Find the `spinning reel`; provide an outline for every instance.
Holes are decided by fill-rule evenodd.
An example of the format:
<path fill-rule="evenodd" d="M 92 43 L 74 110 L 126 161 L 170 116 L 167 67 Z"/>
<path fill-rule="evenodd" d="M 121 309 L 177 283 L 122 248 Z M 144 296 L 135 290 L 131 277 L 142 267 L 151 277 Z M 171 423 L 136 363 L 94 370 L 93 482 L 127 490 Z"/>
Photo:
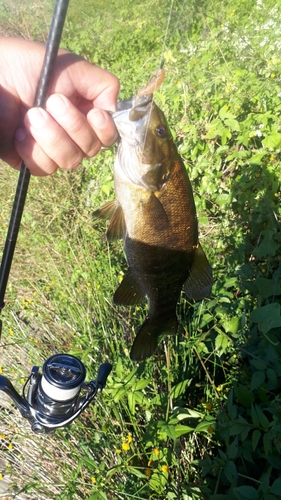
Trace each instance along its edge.
<path fill-rule="evenodd" d="M 53 432 L 58 428 L 67 426 L 77 418 L 82 413 L 95 397 L 104 388 L 108 376 L 112 368 L 111 364 L 106 362 L 100 366 L 98 371 L 97 380 L 85 383 L 86 370 L 84 364 L 77 358 L 71 355 L 65 354 L 57 354 L 48 358 L 44 363 L 41 375 L 38 366 L 34 366 L 23 388 L 22 396 L 18 393 L 9 380 L 3 376 L 0 376 L 0 389 L 8 395 L 13 401 L 19 410 L 22 416 L 28 420 L 31 426 L 32 431 L 38 434 L 48 434 Z"/>

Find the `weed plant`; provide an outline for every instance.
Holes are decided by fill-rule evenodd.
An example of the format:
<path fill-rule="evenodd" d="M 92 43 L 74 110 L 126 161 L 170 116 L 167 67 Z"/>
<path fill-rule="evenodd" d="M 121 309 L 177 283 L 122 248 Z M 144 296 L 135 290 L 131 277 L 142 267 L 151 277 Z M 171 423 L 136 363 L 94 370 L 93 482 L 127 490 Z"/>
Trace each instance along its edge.
<path fill-rule="evenodd" d="M 4 325 L 1 342 L 0 369 L 20 389 L 32 365 L 41 365 L 46 357 L 61 351 L 76 355 L 86 364 L 88 380 L 95 378 L 99 364 L 107 359 L 114 365 L 107 386 L 98 401 L 71 427 L 46 438 L 32 435 L 9 401 L 1 396 L 0 463 L 0 487 L 1 498 L 36 499 L 79 499 L 278 500 L 281 496 L 281 401 L 280 396 L 281 284 L 280 249 L 281 111 L 280 0 L 217 1 L 144 0 L 141 4 L 128 0 L 72 0 L 64 33 L 63 46 L 118 75 L 121 82 L 121 98 L 128 98 L 144 85 L 164 56 L 167 77 L 154 98 L 166 114 L 193 185 L 200 227 L 200 237 L 213 268 L 215 281 L 211 298 L 191 305 L 182 294 L 178 307 L 180 325 L 179 336 L 162 340 L 156 355 L 144 363 L 135 364 L 130 361 L 129 352 L 135 333 L 147 313 L 145 306 L 117 308 L 112 304 L 112 295 L 127 268 L 121 243 L 105 244 L 105 224 L 91 220 L 91 211 L 114 196 L 112 171 L 115 149 L 105 150 L 94 159 L 86 160 L 73 174 L 60 172 L 47 179 L 32 179 L 2 317 Z M 44 16 L 37 16 L 38 3 L 22 1 L 12 4 L 1 1 L 0 6 L 2 32 L 45 41 L 51 2 L 44 2 Z M 0 237 L 4 244 L 17 175 L 9 167 L 2 165 L 0 181 Z M 17 3 L 20 8 L 20 16 L 14 16 Z"/>

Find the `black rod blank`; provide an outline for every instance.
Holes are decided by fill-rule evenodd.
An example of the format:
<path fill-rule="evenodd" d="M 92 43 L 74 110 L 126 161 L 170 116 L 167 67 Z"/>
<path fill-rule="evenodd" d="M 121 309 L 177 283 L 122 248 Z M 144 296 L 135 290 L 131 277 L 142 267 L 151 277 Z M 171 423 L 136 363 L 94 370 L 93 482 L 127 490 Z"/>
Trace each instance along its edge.
<path fill-rule="evenodd" d="M 4 306 L 4 299 L 8 280 L 16 243 L 19 230 L 30 178 L 30 172 L 22 161 L 15 197 L 7 235 L 0 269 L 0 313 Z M 40 77 L 34 102 L 34 107 L 45 107 L 47 97 L 53 75 L 54 68 L 66 16 L 69 0 L 57 0 L 53 14 L 52 21 L 46 46 L 46 50 Z M 1 324 L 0 326 L 0 335 L 1 333 Z"/>

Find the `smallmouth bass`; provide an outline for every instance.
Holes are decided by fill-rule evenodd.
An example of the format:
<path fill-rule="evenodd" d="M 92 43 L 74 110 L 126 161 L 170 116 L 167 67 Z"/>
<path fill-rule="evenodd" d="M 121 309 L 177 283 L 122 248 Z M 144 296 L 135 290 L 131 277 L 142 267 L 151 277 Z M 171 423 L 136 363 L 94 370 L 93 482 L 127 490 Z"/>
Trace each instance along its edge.
<path fill-rule="evenodd" d="M 211 267 L 198 240 L 198 226 L 192 188 L 185 167 L 175 145 L 164 114 L 153 101 L 153 92 L 164 78 L 162 69 L 153 79 L 138 94 L 129 100 L 118 103 L 118 111 L 112 114 L 115 123 L 120 136 L 114 168 L 115 200 L 108 202 L 92 214 L 95 218 L 110 219 L 107 235 L 107 241 L 123 238 L 126 257 L 129 268 L 114 295 L 114 303 L 120 305 L 137 305 L 147 296 L 149 307 L 148 317 L 140 328 L 134 341 L 130 354 L 131 359 L 136 361 L 143 360 L 151 356 L 157 347 L 159 335 L 176 334 L 178 327 L 176 312 L 176 306 L 183 286 L 188 299 L 200 300 L 210 294 L 213 280 Z"/>

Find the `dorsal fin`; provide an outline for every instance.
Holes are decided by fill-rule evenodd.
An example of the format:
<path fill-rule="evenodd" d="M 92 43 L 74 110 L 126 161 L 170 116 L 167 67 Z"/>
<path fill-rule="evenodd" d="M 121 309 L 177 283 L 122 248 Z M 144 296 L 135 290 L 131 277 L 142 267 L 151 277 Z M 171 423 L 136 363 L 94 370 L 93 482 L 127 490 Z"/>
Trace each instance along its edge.
<path fill-rule="evenodd" d="M 199 243 L 195 251 L 195 256 L 193 262 L 191 271 L 184 285 L 185 294 L 189 300 L 193 300 L 198 301 L 204 298 L 209 296 L 211 292 L 213 282 L 212 269 L 202 248 Z"/>

